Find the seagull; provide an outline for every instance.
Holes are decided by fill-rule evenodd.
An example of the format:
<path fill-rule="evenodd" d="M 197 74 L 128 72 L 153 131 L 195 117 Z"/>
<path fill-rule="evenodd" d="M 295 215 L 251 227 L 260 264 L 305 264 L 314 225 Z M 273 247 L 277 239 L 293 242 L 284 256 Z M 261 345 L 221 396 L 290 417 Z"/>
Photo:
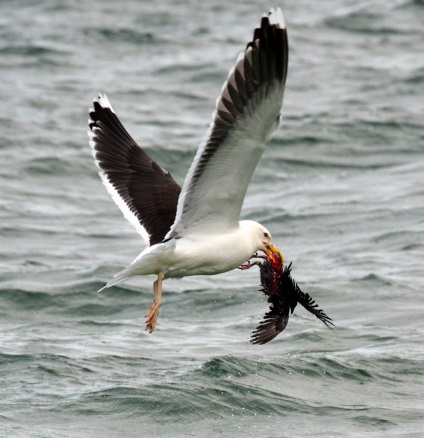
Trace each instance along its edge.
<path fill-rule="evenodd" d="M 154 332 L 162 302 L 162 284 L 164 279 L 198 275 L 216 275 L 236 268 L 247 269 L 255 264 L 249 261 L 263 251 L 266 255 L 277 254 L 283 259 L 281 252 L 275 245 L 270 232 L 259 223 L 249 220 L 240 220 L 241 209 L 250 180 L 267 143 L 275 134 L 280 124 L 282 103 L 288 64 L 288 44 L 286 26 L 282 10 L 277 8 L 264 15 L 250 42 L 238 57 L 223 86 L 208 130 L 198 149 L 182 187 L 136 143 L 121 123 L 105 94 L 100 94 L 89 111 L 89 144 L 103 184 L 126 218 L 149 244 L 129 266 L 117 274 L 103 288 L 114 286 L 131 277 L 155 274 L 157 278 L 153 285 L 154 300 L 147 312 L 146 331 Z"/>

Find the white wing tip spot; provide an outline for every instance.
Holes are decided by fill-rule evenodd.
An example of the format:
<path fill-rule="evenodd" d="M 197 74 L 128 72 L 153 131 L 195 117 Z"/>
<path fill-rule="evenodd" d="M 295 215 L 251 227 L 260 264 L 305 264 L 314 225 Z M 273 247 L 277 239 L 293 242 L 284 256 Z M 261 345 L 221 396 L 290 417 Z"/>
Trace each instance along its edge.
<path fill-rule="evenodd" d="M 286 29 L 286 24 L 284 16 L 282 11 L 280 7 L 279 7 L 275 9 L 271 8 L 268 14 L 269 21 L 271 25 L 278 25 L 281 29 Z"/>
<path fill-rule="evenodd" d="M 102 108 L 106 108 L 110 109 L 114 114 L 115 112 L 106 94 L 99 93 L 98 97 L 92 100 L 95 102 L 98 102 Z"/>

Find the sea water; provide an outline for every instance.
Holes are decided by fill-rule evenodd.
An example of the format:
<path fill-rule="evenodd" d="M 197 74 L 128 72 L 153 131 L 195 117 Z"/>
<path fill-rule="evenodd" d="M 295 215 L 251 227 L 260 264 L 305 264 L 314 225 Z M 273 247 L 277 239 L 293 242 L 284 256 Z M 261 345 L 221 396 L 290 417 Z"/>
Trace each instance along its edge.
<path fill-rule="evenodd" d="M 1 1 L 0 6 L 0 392 L 0 437 L 251 437 L 421 437 L 424 429 L 424 237 L 424 4 L 422 0 L 364 0 L 288 1 L 273 5 L 263 1 L 103 1 Z M 259 221 L 269 229 L 288 262 L 293 262 L 293 277 L 335 322 L 334 333 L 299 305 L 284 332 L 264 347 L 249 344 L 249 337 L 268 307 L 259 289 L 259 270 L 234 271 L 214 277 L 194 277 L 164 282 L 164 301 L 155 333 L 145 333 L 145 313 L 152 301 L 152 277 L 139 278 L 97 293 L 113 275 L 131 262 L 146 245 L 107 195 L 93 162 L 86 135 L 89 106 L 98 92 L 106 92 L 119 118 L 136 141 L 181 184 L 211 119 L 215 101 L 231 66 L 270 6 L 282 6 L 288 24 L 290 57 L 281 128 L 264 153 L 252 180 L 241 217 Z"/>

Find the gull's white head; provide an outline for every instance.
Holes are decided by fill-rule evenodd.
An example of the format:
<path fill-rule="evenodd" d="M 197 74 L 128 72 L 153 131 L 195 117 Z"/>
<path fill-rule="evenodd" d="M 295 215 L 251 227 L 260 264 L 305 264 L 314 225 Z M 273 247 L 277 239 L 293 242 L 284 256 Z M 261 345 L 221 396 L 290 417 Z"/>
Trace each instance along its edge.
<path fill-rule="evenodd" d="M 273 253 L 277 253 L 281 258 L 282 263 L 284 258 L 281 252 L 276 246 L 273 241 L 271 234 L 265 227 L 258 223 L 253 221 L 240 221 L 240 227 L 251 236 L 255 239 L 256 247 L 253 252 L 258 251 L 263 251 L 268 256 Z"/>

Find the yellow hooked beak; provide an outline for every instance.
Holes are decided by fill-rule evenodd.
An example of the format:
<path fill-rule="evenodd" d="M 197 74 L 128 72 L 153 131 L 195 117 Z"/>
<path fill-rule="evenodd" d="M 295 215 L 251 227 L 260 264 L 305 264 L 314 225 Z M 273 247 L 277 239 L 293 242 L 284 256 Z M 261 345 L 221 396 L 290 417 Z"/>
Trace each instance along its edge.
<path fill-rule="evenodd" d="M 273 253 L 279 254 L 282 264 L 284 261 L 284 257 L 283 255 L 277 247 L 269 244 L 266 244 L 267 248 L 265 251 L 266 255 L 268 256 L 272 254 Z"/>

